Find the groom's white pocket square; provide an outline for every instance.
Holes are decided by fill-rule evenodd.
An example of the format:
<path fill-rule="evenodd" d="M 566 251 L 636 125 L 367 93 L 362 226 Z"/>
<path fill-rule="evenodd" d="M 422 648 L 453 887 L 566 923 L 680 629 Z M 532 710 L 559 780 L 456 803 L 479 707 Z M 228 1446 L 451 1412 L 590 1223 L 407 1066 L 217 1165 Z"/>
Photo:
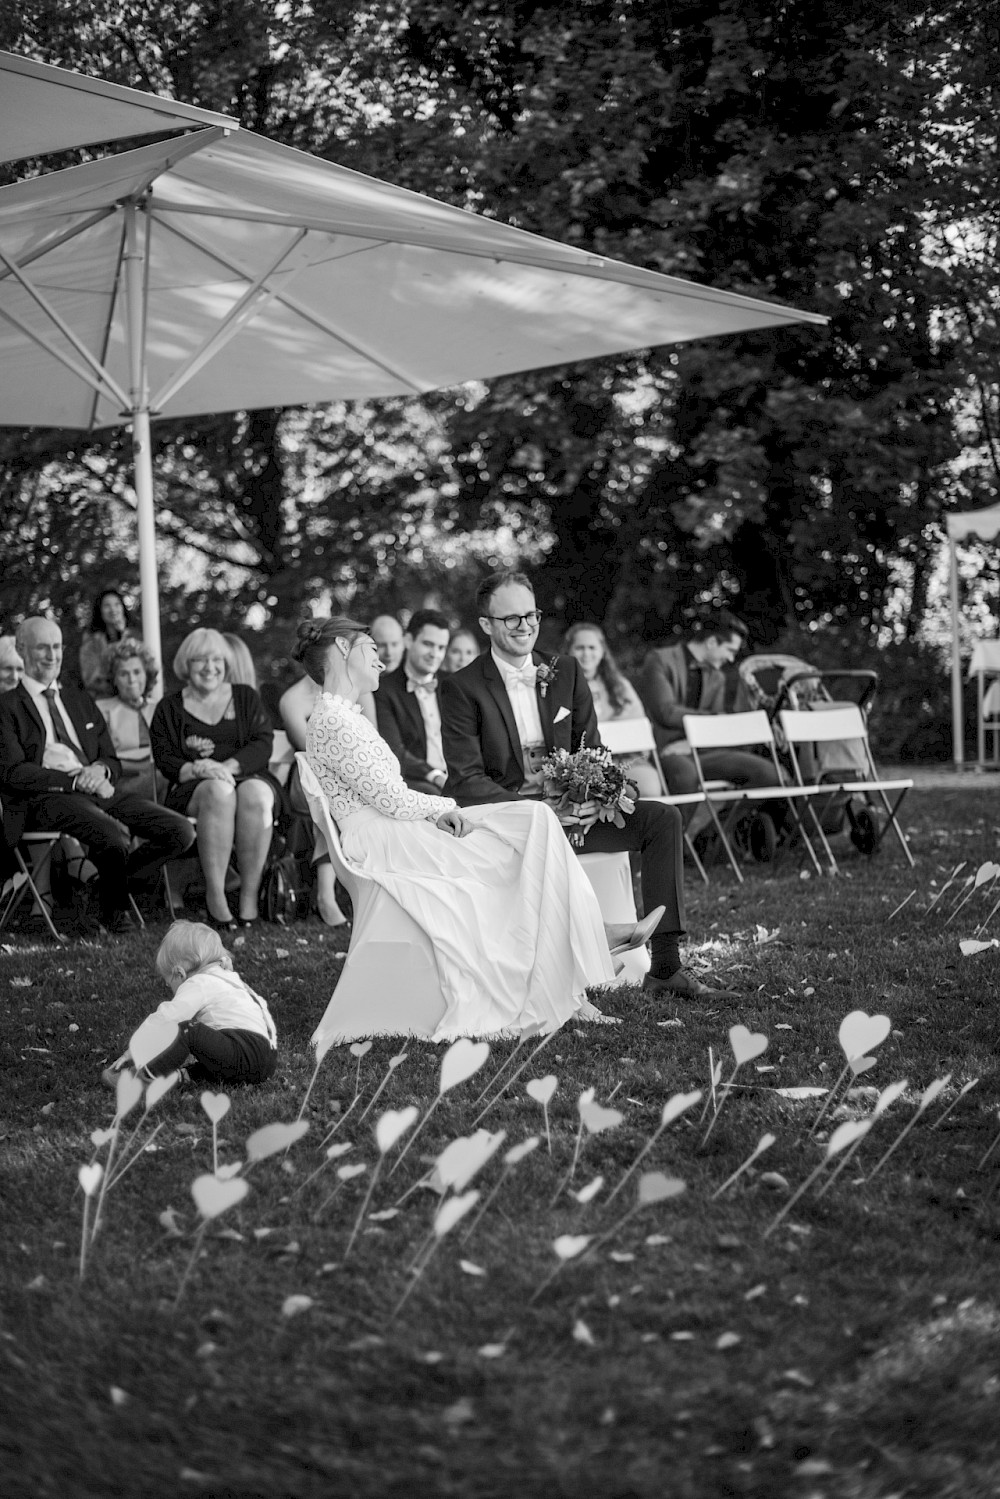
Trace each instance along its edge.
<path fill-rule="evenodd" d="M 554 715 L 553 723 L 557 724 L 569 716 L 570 710 L 564 706 L 559 708 L 558 712 Z"/>

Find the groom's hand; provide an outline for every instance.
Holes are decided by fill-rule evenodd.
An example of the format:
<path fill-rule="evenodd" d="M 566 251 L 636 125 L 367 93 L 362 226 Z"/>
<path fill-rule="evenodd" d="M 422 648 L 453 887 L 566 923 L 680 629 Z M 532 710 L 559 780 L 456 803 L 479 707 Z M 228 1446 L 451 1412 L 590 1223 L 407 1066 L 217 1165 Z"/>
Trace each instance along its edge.
<path fill-rule="evenodd" d="M 473 829 L 473 825 L 456 809 L 445 813 L 436 820 L 436 827 L 457 837 L 463 837 L 469 834 Z"/>
<path fill-rule="evenodd" d="M 598 820 L 598 807 L 596 802 L 591 801 L 574 804 L 572 811 L 567 809 L 557 813 L 559 820 L 564 826 L 573 827 L 581 827 L 586 833 Z"/>

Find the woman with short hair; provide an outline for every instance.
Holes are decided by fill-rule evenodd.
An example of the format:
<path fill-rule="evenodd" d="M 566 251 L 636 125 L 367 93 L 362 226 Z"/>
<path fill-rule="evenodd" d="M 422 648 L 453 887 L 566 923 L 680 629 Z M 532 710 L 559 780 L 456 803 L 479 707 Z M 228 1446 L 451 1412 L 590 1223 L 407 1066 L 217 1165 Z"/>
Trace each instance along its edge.
<path fill-rule="evenodd" d="M 127 789 L 155 801 L 155 774 L 149 729 L 155 706 L 150 699 L 158 678 L 158 666 L 152 653 L 144 644 L 124 637 L 109 649 L 107 667 L 114 695 L 97 699 L 97 704 L 108 725 L 117 755 L 122 765 L 122 780 L 128 783 Z"/>
<path fill-rule="evenodd" d="M 227 642 L 218 631 L 201 628 L 188 634 L 174 657 L 173 670 L 184 686 L 158 703 L 150 728 L 155 764 L 170 783 L 164 803 L 173 810 L 184 812 L 196 820 L 198 850 L 205 876 L 208 923 L 223 931 L 252 926 L 257 919 L 260 886 L 271 841 L 276 807 L 281 804 L 281 788 L 267 769 L 271 757 L 273 730 L 259 694 L 247 685 L 226 680 L 230 658 Z M 225 890 L 226 873 L 233 851 L 240 880 L 238 916 L 232 916 Z"/>

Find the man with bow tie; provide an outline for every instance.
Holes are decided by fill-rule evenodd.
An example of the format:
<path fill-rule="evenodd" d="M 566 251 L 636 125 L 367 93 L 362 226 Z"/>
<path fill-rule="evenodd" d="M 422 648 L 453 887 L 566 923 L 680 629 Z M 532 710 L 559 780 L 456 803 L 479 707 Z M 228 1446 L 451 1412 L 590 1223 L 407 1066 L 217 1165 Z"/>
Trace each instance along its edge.
<path fill-rule="evenodd" d="M 426 794 L 441 795 L 448 774 L 443 745 L 438 672 L 444 659 L 450 636 L 449 620 L 436 610 L 424 609 L 414 613 L 403 636 L 404 656 L 401 664 L 394 670 L 385 672 L 380 680 L 375 702 L 379 732 L 399 759 L 404 780 L 411 789 Z"/>
<path fill-rule="evenodd" d="M 150 888 L 163 862 L 190 848 L 196 834 L 186 818 L 118 787 L 121 769 L 106 722 L 89 694 L 59 680 L 63 656 L 62 633 L 55 621 L 33 616 L 20 626 L 15 639 L 26 668 L 20 685 L 0 698 L 0 787 L 4 803 L 4 831 L 7 842 L 15 843 L 24 829 L 68 833 L 85 845 L 99 875 L 99 917 L 106 930 L 118 934 L 131 926 L 128 908 L 130 886 Z M 129 852 L 132 834 L 143 840 L 135 852 Z"/>
<path fill-rule="evenodd" d="M 548 661 L 533 651 L 541 618 L 530 579 L 520 572 L 498 572 L 485 579 L 477 591 L 478 622 L 490 641 L 490 650 L 442 682 L 441 699 L 444 749 L 450 773 L 445 790 L 463 806 L 544 795 L 542 761 L 553 748 L 575 752 L 585 740 L 588 747 L 602 744 L 592 694 L 575 658 L 559 655 Z M 607 822 L 596 822 L 586 830 L 582 852 L 636 852 L 640 855 L 643 902 L 646 913 L 665 908 L 651 940 L 652 968 L 643 985 L 659 998 L 719 998 L 727 993 L 704 985 L 682 966 L 678 946 L 684 934 L 682 826 L 677 809 L 654 801 L 640 800 L 622 830 Z"/>

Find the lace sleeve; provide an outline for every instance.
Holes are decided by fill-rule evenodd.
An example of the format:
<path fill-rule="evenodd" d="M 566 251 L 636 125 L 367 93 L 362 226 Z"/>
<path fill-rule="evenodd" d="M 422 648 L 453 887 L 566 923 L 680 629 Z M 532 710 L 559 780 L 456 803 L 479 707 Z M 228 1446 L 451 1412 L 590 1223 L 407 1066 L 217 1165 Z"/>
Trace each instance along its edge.
<path fill-rule="evenodd" d="M 453 799 L 420 794 L 407 787 L 400 773 L 399 763 L 385 742 L 363 716 L 339 701 L 325 696 L 320 698 L 309 721 L 306 748 L 308 759 L 330 799 L 333 815 L 337 817 L 336 804 L 342 804 L 346 810 L 369 807 L 389 817 L 407 821 L 434 820 L 457 806 Z"/>

